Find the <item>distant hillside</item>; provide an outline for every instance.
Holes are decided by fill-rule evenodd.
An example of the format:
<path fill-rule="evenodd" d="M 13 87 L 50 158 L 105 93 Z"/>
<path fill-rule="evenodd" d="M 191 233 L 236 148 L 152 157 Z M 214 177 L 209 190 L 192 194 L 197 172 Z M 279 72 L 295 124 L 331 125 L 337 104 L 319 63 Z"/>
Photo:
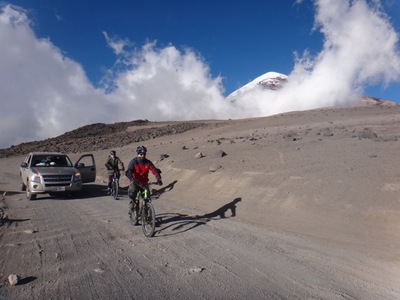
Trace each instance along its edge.
<path fill-rule="evenodd" d="M 129 122 L 120 122 L 112 124 L 97 123 L 84 126 L 56 137 L 43 140 L 24 143 L 5 149 L 0 149 L 0 158 L 27 154 L 31 151 L 52 151 L 70 153 L 77 153 L 88 152 L 125 146 L 135 142 L 146 141 L 160 136 L 169 135 L 180 133 L 200 127 L 208 126 L 206 122 L 171 122 L 167 123 L 155 122 L 151 122 L 147 120 L 137 120 Z"/>
<path fill-rule="evenodd" d="M 112 124 L 98 123 L 83 126 L 59 136 L 40 141 L 35 141 L 23 143 L 6 149 L 0 149 L 0 158 L 21 155 L 25 155 L 31 151 L 53 151 L 69 153 L 80 153 L 120 147 L 133 143 L 153 139 L 160 136 L 177 134 L 200 127 L 209 126 L 213 122 L 207 121 L 155 122 L 151 122 L 147 120 L 137 120 L 128 122 L 120 122 Z M 283 87 L 287 80 L 286 76 L 278 73 L 270 72 L 257 78 L 247 85 L 228 96 L 228 100 L 234 101 L 234 97 L 242 93 L 247 93 L 251 88 L 274 89 L 278 89 Z M 364 96 L 360 98 L 358 105 L 363 106 L 396 106 L 398 105 L 394 102 L 372 97 Z"/>

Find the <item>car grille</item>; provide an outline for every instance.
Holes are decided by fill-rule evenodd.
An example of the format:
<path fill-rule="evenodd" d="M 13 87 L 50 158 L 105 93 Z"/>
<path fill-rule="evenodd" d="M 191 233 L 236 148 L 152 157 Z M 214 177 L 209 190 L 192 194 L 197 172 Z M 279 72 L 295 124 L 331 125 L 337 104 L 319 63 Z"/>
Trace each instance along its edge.
<path fill-rule="evenodd" d="M 69 186 L 72 180 L 72 175 L 43 175 L 43 179 L 46 186 L 50 187 L 51 186 Z"/>

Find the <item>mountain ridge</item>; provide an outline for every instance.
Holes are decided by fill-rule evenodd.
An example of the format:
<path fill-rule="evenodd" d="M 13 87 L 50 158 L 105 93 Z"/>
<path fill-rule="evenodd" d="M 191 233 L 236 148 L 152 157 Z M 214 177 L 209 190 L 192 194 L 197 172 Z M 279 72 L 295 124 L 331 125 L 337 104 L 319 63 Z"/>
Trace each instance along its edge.
<path fill-rule="evenodd" d="M 139 120 L 141 119 L 127 122 L 117 122 L 112 124 L 98 123 L 88 124 L 58 136 L 43 140 L 26 142 L 6 148 L 0 150 L 0 158 L 19 155 L 25 155 L 33 149 L 36 151 L 53 151 L 71 153 L 77 153 L 101 150 L 116 147 L 120 147 L 137 142 L 144 141 L 165 135 L 170 135 L 178 133 L 182 133 L 196 128 L 209 126 L 213 121 L 208 120 L 188 121 L 153 122 L 148 120 Z M 238 89 L 226 97 L 227 100 L 234 102 L 236 97 L 244 94 L 256 88 L 260 88 L 266 90 L 278 90 L 283 88 L 288 81 L 288 76 L 277 72 L 268 72 L 259 76 L 247 84 Z M 368 96 L 361 96 L 356 105 L 363 106 L 376 106 L 387 107 L 398 106 L 395 102 Z"/>

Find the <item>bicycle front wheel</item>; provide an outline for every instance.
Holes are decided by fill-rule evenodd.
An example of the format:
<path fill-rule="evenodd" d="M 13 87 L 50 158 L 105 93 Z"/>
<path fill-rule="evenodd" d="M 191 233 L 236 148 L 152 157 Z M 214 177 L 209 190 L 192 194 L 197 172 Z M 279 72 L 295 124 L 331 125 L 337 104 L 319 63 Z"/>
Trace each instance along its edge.
<path fill-rule="evenodd" d="M 155 222 L 156 224 L 155 212 L 154 208 L 151 202 L 145 202 L 144 206 L 142 210 L 142 227 L 144 235 L 148 237 L 152 237 L 154 235 L 155 231 Z"/>
<path fill-rule="evenodd" d="M 114 180 L 112 183 L 112 195 L 115 200 L 117 200 L 118 196 L 118 191 L 119 187 L 118 186 L 118 181 Z"/>

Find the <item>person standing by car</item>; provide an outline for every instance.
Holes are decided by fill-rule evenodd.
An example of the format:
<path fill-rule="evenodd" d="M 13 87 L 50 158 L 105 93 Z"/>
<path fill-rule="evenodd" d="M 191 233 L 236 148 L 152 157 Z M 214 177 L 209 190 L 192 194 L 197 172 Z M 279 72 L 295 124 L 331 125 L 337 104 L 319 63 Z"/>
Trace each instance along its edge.
<path fill-rule="evenodd" d="M 126 175 L 130 181 L 128 192 L 130 198 L 129 209 L 129 213 L 130 215 L 134 207 L 134 202 L 136 198 L 138 192 L 142 189 L 148 189 L 148 184 L 149 180 L 148 175 L 150 171 L 152 172 L 157 181 L 157 185 L 162 185 L 161 174 L 160 176 L 161 171 L 155 167 L 151 161 L 146 158 L 147 148 L 143 146 L 139 146 L 136 150 L 137 156 L 131 160 L 126 171 Z"/>
<path fill-rule="evenodd" d="M 120 159 L 116 154 L 116 151 L 112 150 L 111 150 L 108 158 L 105 164 L 106 170 L 107 168 L 108 178 L 108 185 L 107 192 L 110 193 L 111 191 L 111 185 L 114 172 L 114 171 L 118 173 L 118 180 L 120 176 L 120 171 L 124 171 L 125 170 L 123 162 Z"/>

